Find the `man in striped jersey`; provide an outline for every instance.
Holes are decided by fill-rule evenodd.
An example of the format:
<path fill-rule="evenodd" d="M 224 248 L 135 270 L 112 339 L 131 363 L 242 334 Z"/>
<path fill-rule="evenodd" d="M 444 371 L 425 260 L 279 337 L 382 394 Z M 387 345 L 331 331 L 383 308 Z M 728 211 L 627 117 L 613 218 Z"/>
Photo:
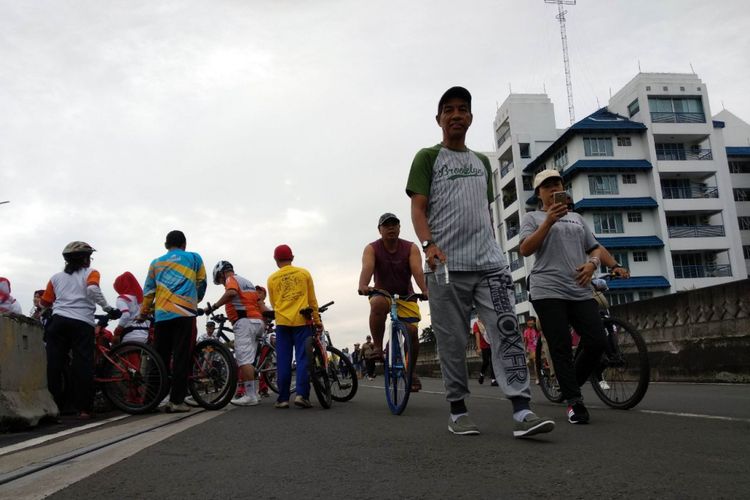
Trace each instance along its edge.
<path fill-rule="evenodd" d="M 439 357 L 448 401 L 450 405 L 449 432 L 462 435 L 480 434 L 478 428 L 469 417 L 465 399 L 470 394 L 466 364 L 467 330 L 473 305 L 484 324 L 492 347 L 493 368 L 501 388 L 513 405 L 514 437 L 526 437 L 551 431 L 555 427 L 554 421 L 536 416 L 530 409 L 529 373 L 527 369 L 524 346 L 514 308 L 513 282 L 507 263 L 494 237 L 489 205 L 493 198 L 490 163 L 486 156 L 469 150 L 465 144 L 466 134 L 473 120 L 470 93 L 463 87 L 452 87 L 445 92 L 439 101 L 436 121 L 441 128 L 443 138 L 440 144 L 420 150 L 413 160 L 406 188 L 407 195 L 411 198 L 412 223 L 425 255 L 425 270 L 433 328 L 438 344 Z"/>

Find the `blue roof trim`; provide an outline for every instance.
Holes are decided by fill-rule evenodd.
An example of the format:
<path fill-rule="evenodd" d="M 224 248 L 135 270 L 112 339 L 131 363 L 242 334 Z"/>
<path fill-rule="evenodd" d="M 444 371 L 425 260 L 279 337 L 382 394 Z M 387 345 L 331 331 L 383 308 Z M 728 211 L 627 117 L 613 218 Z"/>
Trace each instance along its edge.
<path fill-rule="evenodd" d="M 566 180 L 573 175 L 581 171 L 587 170 L 606 171 L 637 170 L 647 171 L 653 168 L 652 164 L 648 161 L 644 159 L 639 160 L 617 159 L 596 159 L 594 160 L 578 160 L 562 172 L 562 176 Z"/>
<path fill-rule="evenodd" d="M 584 209 L 611 208 L 649 208 L 658 206 L 657 201 L 650 197 L 639 197 L 633 198 L 620 197 L 616 198 L 586 198 L 574 204 L 574 208 L 576 211 Z"/>
<path fill-rule="evenodd" d="M 727 156 L 750 156 L 750 147 L 726 147 Z"/>
<path fill-rule="evenodd" d="M 721 129 L 725 128 L 725 122 L 717 120 L 713 120 L 713 127 L 716 128 L 721 128 Z"/>
<path fill-rule="evenodd" d="M 639 276 L 626 279 L 610 280 L 608 284 L 610 290 L 634 289 L 651 288 L 670 288 L 671 286 L 670 282 L 663 276 Z"/>
<path fill-rule="evenodd" d="M 598 237 L 597 241 L 602 245 L 608 249 L 649 248 L 662 248 L 664 245 L 663 241 L 659 238 L 655 236 L 631 236 L 629 237 Z"/>
<path fill-rule="evenodd" d="M 523 169 L 524 172 L 533 172 L 557 150 L 561 146 L 569 141 L 573 135 L 589 132 L 623 132 L 627 131 L 640 132 L 647 130 L 647 128 L 643 123 L 632 121 L 625 117 L 609 111 L 607 107 L 603 107 L 585 118 L 572 125 L 556 140 L 546 149 Z"/>

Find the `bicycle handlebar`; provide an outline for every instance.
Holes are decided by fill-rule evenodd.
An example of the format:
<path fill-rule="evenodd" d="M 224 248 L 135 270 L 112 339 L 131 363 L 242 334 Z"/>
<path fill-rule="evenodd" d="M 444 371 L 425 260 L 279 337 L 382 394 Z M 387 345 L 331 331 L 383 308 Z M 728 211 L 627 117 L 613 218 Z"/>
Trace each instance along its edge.
<path fill-rule="evenodd" d="M 392 294 L 385 290 L 376 288 L 372 288 L 366 293 L 360 293 L 360 295 L 366 296 L 379 295 L 383 295 L 387 297 L 392 299 L 394 295 L 399 295 L 397 294 Z M 428 301 L 428 296 L 424 294 L 420 293 L 413 293 L 405 297 L 399 296 L 398 300 L 410 301 L 412 299 L 417 299 L 423 301 Z"/>

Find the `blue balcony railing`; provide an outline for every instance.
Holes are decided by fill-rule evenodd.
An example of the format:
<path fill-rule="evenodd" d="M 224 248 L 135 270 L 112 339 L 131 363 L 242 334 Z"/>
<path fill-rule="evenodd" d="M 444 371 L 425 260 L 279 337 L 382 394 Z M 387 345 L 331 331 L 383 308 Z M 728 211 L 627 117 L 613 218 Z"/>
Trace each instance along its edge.
<path fill-rule="evenodd" d="M 669 238 L 703 237 L 721 237 L 725 236 L 725 230 L 723 225 L 694 225 L 690 226 L 668 226 Z"/>
<path fill-rule="evenodd" d="M 513 162 L 508 162 L 503 165 L 501 165 L 500 172 L 501 178 L 508 174 L 514 167 L 514 166 Z"/>
<path fill-rule="evenodd" d="M 699 160 L 713 160 L 712 149 L 689 149 L 685 150 L 681 149 L 665 150 L 661 150 L 657 147 L 656 155 L 658 160 L 663 161 L 676 161 Z"/>
<path fill-rule="evenodd" d="M 519 258 L 510 262 L 509 266 L 511 271 L 514 271 L 522 267 L 523 267 L 524 263 L 523 259 Z"/>
<path fill-rule="evenodd" d="M 722 277 L 732 277 L 731 264 L 721 264 L 719 265 L 675 265 L 674 268 L 675 278 L 699 278 Z"/>
<path fill-rule="evenodd" d="M 654 123 L 705 123 L 705 115 L 701 112 L 651 112 L 651 121 Z"/>
<path fill-rule="evenodd" d="M 518 235 L 519 233 L 519 228 L 517 227 L 509 227 L 506 231 L 506 239 L 509 240 Z"/>
<path fill-rule="evenodd" d="M 515 295 L 515 304 L 519 304 L 528 300 L 528 293 L 527 291 L 524 291 L 520 292 L 516 292 Z"/>
<path fill-rule="evenodd" d="M 714 186 L 708 187 L 695 185 L 697 186 L 667 187 L 662 187 L 662 194 L 664 199 L 693 199 L 714 198 L 718 198 L 718 187 Z"/>
<path fill-rule="evenodd" d="M 504 142 L 510 137 L 510 129 L 507 129 L 498 137 L 497 142 L 497 148 L 499 149 Z"/>

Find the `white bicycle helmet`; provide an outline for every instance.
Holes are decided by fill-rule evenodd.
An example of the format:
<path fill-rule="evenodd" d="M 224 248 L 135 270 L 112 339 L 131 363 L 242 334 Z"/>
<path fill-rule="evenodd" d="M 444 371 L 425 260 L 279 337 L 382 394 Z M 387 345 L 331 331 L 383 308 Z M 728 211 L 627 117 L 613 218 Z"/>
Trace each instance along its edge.
<path fill-rule="evenodd" d="M 212 274 L 213 276 L 213 284 L 217 285 L 221 284 L 220 277 L 221 273 L 225 271 L 233 271 L 233 267 L 231 263 L 227 261 L 221 260 L 214 266 Z"/>

